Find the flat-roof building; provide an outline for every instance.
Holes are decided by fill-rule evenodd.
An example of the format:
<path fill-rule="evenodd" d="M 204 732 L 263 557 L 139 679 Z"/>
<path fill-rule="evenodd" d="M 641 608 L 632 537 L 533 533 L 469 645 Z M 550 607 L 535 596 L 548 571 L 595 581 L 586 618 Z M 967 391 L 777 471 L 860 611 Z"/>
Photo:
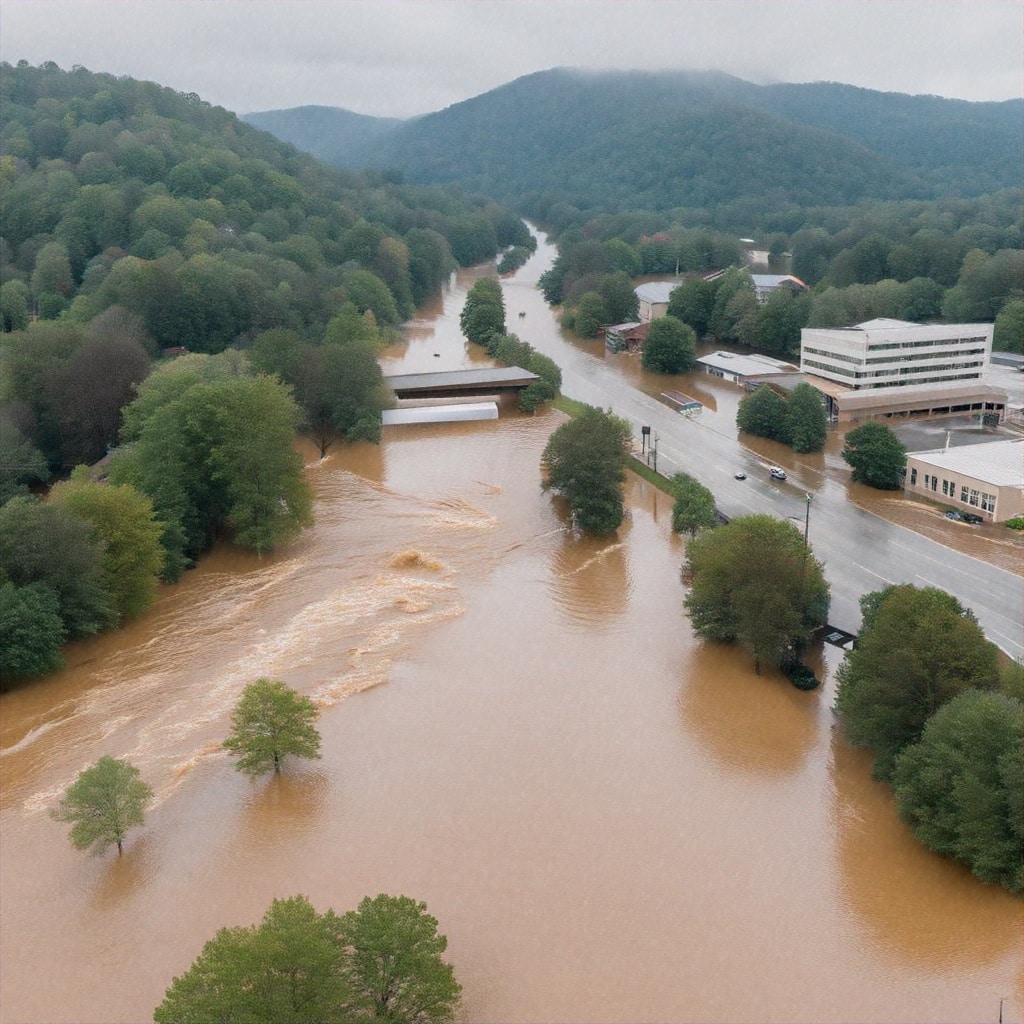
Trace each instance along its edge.
<path fill-rule="evenodd" d="M 808 287 L 802 280 L 792 275 L 762 274 L 751 274 L 756 299 L 759 304 L 765 304 L 772 293 L 781 289 L 796 292 L 806 291 Z"/>
<path fill-rule="evenodd" d="M 908 453 L 904 490 L 948 503 L 954 507 L 981 515 L 991 521 L 999 522 L 1024 514 L 1024 438 L 976 444 L 953 448 Z"/>
<path fill-rule="evenodd" d="M 827 329 L 805 327 L 801 332 L 801 371 L 833 384 L 820 389 L 829 395 L 831 413 L 839 420 L 858 420 L 877 416 L 966 411 L 1003 413 L 1007 395 L 981 383 L 991 352 L 993 325 L 984 323 L 927 325 L 880 317 L 851 327 Z"/>
<path fill-rule="evenodd" d="M 798 370 L 795 365 L 772 357 L 758 354 L 743 355 L 724 351 L 717 351 L 697 359 L 696 363 L 704 368 L 705 372 L 713 376 L 726 379 L 741 385 L 751 378 L 763 378 L 772 375 L 794 373 Z"/>
<path fill-rule="evenodd" d="M 643 283 L 634 289 L 638 299 L 638 314 L 640 322 L 646 323 L 666 314 L 671 293 L 682 283 L 678 281 L 661 282 L 655 281 Z"/>
<path fill-rule="evenodd" d="M 923 325 L 888 318 L 879 318 L 850 327 L 833 329 L 805 328 L 801 330 L 801 370 L 861 390 L 928 384 L 934 385 L 981 379 L 991 352 L 993 324 L 966 324 Z"/>

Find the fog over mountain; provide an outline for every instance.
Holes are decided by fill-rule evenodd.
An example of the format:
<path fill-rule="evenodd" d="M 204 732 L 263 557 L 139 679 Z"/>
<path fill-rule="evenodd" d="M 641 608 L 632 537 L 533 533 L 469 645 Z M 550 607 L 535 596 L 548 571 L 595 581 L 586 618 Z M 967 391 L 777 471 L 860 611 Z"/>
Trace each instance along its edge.
<path fill-rule="evenodd" d="M 338 166 L 399 170 L 410 183 L 449 182 L 512 202 L 547 192 L 581 208 L 702 208 L 746 198 L 767 204 L 846 205 L 870 198 L 879 200 L 977 194 L 1022 184 L 1024 101 L 976 102 L 882 92 L 834 83 L 757 85 L 720 72 L 590 72 L 561 68 L 530 74 L 474 98 L 410 121 L 361 118 L 348 112 L 306 108 L 246 115 L 247 120 Z"/>

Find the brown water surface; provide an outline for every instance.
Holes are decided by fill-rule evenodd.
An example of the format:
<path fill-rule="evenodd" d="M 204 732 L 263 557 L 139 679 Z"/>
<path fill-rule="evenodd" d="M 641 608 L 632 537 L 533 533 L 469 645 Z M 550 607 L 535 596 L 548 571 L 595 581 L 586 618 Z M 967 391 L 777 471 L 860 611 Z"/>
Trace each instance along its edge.
<path fill-rule="evenodd" d="M 774 673 L 757 676 L 741 652 L 694 642 L 682 608 L 682 543 L 671 535 L 669 499 L 635 477 L 628 484 L 629 520 L 610 540 L 574 539 L 558 505 L 540 490 L 539 456 L 560 415 L 520 416 L 506 406 L 499 421 L 386 429 L 383 446 L 332 448 L 324 461 L 305 448 L 317 522 L 294 546 L 265 559 L 219 548 L 128 629 L 72 647 L 65 671 L 2 697 L 2 1004 L 4 1021 L 142 1021 L 219 926 L 257 921 L 273 897 L 305 892 L 317 907 L 347 911 L 365 894 L 404 893 L 425 900 L 449 939 L 469 1021 L 996 1021 L 1001 996 L 1005 1021 L 1021 1020 L 1021 903 L 920 848 L 897 818 L 888 791 L 870 780 L 869 759 L 841 740 L 831 714 L 836 651 L 818 655 L 830 678 L 821 690 L 800 694 Z M 278 676 L 320 703 L 323 759 L 289 764 L 281 777 L 250 781 L 236 773 L 219 748 L 240 689 L 260 675 Z M 76 773 L 105 753 L 132 759 L 158 794 L 145 826 L 130 835 L 123 859 L 77 854 L 47 812 Z M 466 274 L 388 357 L 389 370 L 450 369 L 476 360 L 458 335 L 457 314 L 473 275 Z"/>

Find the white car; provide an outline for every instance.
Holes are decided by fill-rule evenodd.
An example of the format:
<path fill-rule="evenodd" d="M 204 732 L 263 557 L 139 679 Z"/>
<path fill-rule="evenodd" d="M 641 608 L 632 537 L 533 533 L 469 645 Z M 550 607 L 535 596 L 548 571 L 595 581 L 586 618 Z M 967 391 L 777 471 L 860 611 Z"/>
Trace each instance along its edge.
<path fill-rule="evenodd" d="M 769 474 L 771 478 L 778 480 L 786 480 L 787 477 L 785 472 L 781 467 L 775 466 L 771 466 L 769 469 Z"/>

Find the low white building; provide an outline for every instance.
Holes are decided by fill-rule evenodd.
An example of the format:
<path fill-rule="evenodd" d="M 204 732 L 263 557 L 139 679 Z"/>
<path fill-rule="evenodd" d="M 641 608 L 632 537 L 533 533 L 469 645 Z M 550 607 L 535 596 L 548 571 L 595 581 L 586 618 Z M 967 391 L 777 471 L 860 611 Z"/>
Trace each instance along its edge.
<path fill-rule="evenodd" d="M 758 354 L 743 355 L 724 351 L 718 351 L 697 359 L 696 363 L 702 366 L 707 374 L 741 384 L 752 378 L 764 378 L 774 375 L 795 373 L 798 368 L 794 365 L 775 358 Z"/>
<path fill-rule="evenodd" d="M 758 304 L 765 304 L 772 293 L 781 289 L 795 292 L 806 291 L 808 287 L 802 280 L 792 275 L 762 274 L 750 274 L 754 286 L 755 296 Z"/>
<path fill-rule="evenodd" d="M 666 314 L 670 296 L 672 291 L 679 287 L 680 281 L 648 282 L 638 286 L 634 289 L 638 299 L 638 315 L 641 323 L 647 323 Z"/>
<path fill-rule="evenodd" d="M 928 451 L 908 453 L 904 490 L 948 503 L 956 508 L 983 516 L 987 520 L 998 522 L 1024 514 L 1024 440 L 1014 439 Z"/>

